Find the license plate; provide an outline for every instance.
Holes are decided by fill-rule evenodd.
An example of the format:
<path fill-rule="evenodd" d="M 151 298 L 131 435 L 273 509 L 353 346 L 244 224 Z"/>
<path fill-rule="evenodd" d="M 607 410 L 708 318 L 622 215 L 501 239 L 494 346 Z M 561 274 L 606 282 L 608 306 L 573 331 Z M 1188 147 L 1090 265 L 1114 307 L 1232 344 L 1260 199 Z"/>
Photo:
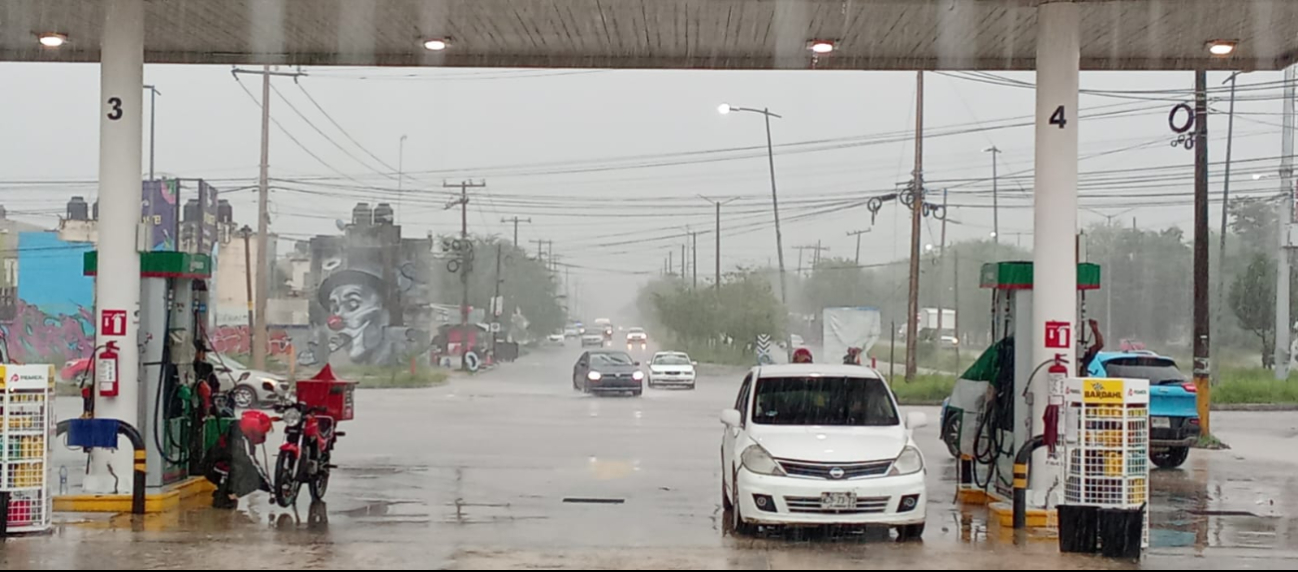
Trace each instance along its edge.
<path fill-rule="evenodd" d="M 856 508 L 856 497 L 855 493 L 823 493 L 821 499 L 821 508 L 825 510 L 850 510 Z"/>
<path fill-rule="evenodd" d="M 1152 428 L 1159 429 L 1171 429 L 1171 421 L 1169 417 L 1151 417 L 1151 424 Z"/>

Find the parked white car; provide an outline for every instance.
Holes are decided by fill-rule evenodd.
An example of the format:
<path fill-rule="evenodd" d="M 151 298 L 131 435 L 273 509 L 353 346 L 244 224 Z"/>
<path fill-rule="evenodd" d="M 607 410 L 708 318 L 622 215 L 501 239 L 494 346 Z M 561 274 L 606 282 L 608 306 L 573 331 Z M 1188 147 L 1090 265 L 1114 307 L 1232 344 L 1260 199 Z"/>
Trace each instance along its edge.
<path fill-rule="evenodd" d="M 896 528 L 900 540 L 917 540 L 924 534 L 926 506 L 925 459 L 913 439 L 913 431 L 927 424 L 924 413 L 911 412 L 903 422 L 890 387 L 875 369 L 857 366 L 814 364 L 796 364 L 755 367 L 744 381 L 734 407 L 721 413 L 725 431 L 722 444 L 722 502 L 736 534 L 751 534 L 759 526 L 811 526 L 826 525 L 881 526 Z"/>
<path fill-rule="evenodd" d="M 655 388 L 668 386 L 695 389 L 696 379 L 695 363 L 685 352 L 657 352 L 649 362 L 648 387 Z"/>
<path fill-rule="evenodd" d="M 266 387 L 268 383 L 285 391 L 289 390 L 289 384 L 286 378 L 263 371 L 251 369 L 228 356 L 209 352 L 207 361 L 212 364 L 223 389 L 227 390 L 234 405 L 240 409 L 253 409 L 273 404 L 277 398 L 274 390 Z"/>

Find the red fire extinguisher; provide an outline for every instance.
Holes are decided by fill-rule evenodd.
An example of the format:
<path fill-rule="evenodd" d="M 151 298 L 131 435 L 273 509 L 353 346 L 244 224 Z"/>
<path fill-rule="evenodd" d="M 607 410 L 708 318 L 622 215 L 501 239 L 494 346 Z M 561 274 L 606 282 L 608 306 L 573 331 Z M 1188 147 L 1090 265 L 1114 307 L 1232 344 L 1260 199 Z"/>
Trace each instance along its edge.
<path fill-rule="evenodd" d="M 1051 455 L 1055 454 L 1060 435 L 1060 416 L 1063 404 L 1069 368 L 1063 354 L 1055 354 L 1053 362 L 1047 370 L 1049 391 L 1047 405 L 1043 419 L 1044 427 L 1043 435 L 1044 445 L 1048 447 Z"/>
<path fill-rule="evenodd" d="M 116 397 L 119 392 L 118 346 L 116 342 L 111 341 L 106 343 L 104 350 L 100 353 L 96 360 L 95 376 L 100 395 L 107 397 Z"/>

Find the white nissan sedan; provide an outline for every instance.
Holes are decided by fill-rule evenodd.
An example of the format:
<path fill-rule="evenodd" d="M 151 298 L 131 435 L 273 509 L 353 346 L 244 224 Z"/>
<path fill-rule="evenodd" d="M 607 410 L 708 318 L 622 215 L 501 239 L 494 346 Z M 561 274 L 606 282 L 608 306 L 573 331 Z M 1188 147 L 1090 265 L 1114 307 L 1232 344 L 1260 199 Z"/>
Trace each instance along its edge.
<path fill-rule="evenodd" d="M 875 369 L 851 365 L 795 364 L 755 367 L 744 381 L 734 407 L 721 413 L 725 431 L 722 444 L 722 501 L 736 533 L 749 534 L 759 526 L 805 526 L 830 525 L 895 527 L 900 540 L 918 540 L 924 533 L 926 505 L 925 460 L 912 438 L 912 432 L 928 423 L 924 413 L 911 413 L 903 422 L 891 389 Z"/>

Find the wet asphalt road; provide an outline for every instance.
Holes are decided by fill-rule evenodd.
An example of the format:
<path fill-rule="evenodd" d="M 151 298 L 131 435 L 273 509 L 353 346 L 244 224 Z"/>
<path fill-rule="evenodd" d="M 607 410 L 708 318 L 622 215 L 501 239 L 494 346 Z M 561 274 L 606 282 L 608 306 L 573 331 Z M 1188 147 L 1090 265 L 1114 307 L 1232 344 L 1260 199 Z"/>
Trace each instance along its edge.
<path fill-rule="evenodd" d="M 252 496 L 234 513 L 197 509 L 133 521 L 130 517 L 62 515 L 53 535 L 9 540 L 0 551 L 4 569 L 218 568 L 261 569 L 312 568 L 499 569 L 503 568 L 846 569 L 945 568 L 972 569 L 1099 569 L 1136 567 L 1092 558 L 1059 555 L 1052 539 L 1035 539 L 1018 546 L 978 511 L 962 513 L 952 504 L 954 467 L 932 427 L 919 431 L 930 465 L 929 527 L 923 544 L 899 545 L 882 536 L 836 538 L 816 532 L 738 540 L 725 533 L 719 506 L 719 411 L 734 401 L 741 374 L 717 372 L 704 374 L 697 391 L 649 391 L 641 398 L 589 397 L 571 391 L 571 371 L 577 348 L 541 351 L 498 370 L 433 389 L 359 392 L 357 421 L 349 422 L 335 458 L 339 465 L 325 506 L 308 507 L 304 494 L 299 515 L 271 508 L 263 494 Z M 1295 569 L 1298 557 L 1298 413 L 1220 413 L 1215 418 L 1216 430 L 1235 451 L 1193 453 L 1185 469 L 1155 473 L 1151 549 L 1140 567 L 1150 569 Z M 75 453 L 60 451 L 55 460 L 75 471 L 80 461 Z M 599 499 L 606 503 L 573 503 L 564 499 Z"/>

